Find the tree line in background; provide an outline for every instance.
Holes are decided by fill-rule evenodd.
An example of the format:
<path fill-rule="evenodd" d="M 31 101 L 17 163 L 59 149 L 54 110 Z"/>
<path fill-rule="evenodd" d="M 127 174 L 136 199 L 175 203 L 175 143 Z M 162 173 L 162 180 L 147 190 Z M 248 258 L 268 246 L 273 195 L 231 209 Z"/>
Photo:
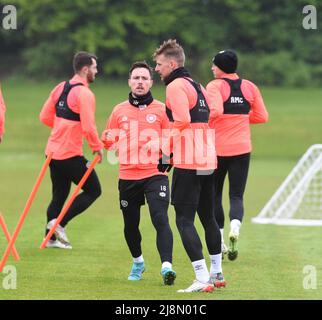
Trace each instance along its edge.
<path fill-rule="evenodd" d="M 305 15 L 302 11 L 307 2 L 300 0 L 258 0 L 254 1 L 242 0 L 124 0 L 77 0 L 69 1 L 47 0 L 16 0 L 9 3 L 16 6 L 18 15 L 18 30 L 0 30 L 0 70 L 2 77 L 16 73 L 36 78 L 63 77 L 72 73 L 71 62 L 73 54 L 80 49 L 95 53 L 99 58 L 102 73 L 109 78 L 125 77 L 132 61 L 145 59 L 153 65 L 152 54 L 162 41 L 174 37 L 183 45 L 186 53 L 186 65 L 200 81 L 209 80 L 212 76 L 210 69 L 212 56 L 221 49 L 235 49 L 239 55 L 239 73 L 244 77 L 265 85 L 305 86 L 322 84 L 322 37 L 319 30 L 322 26 L 317 20 L 317 30 L 305 30 L 302 25 Z M 318 20 L 322 7 L 321 1 L 311 0 L 309 4 L 316 6 Z"/>

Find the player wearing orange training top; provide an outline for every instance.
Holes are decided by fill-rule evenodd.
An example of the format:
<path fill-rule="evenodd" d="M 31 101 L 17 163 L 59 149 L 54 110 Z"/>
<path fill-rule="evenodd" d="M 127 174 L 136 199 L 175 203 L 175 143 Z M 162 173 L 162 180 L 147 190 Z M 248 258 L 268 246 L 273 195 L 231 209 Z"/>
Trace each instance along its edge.
<path fill-rule="evenodd" d="M 4 101 L 1 90 L 1 85 L 0 87 L 0 143 L 2 142 L 4 133 L 5 131 L 5 113 L 6 109 Z"/>
<path fill-rule="evenodd" d="M 216 149 L 218 157 L 218 166 L 215 172 L 215 215 L 221 231 L 222 239 L 222 252 L 227 254 L 227 248 L 224 243 L 224 213 L 222 203 L 222 195 L 225 177 L 228 172 L 229 186 L 230 210 L 229 216 L 230 218 L 230 226 L 228 256 L 229 260 L 235 260 L 238 255 L 238 249 L 237 244 L 241 225 L 244 214 L 243 195 L 245 190 L 252 147 L 251 143 L 250 124 L 264 123 L 268 121 L 268 115 L 261 95 L 259 90 L 255 84 L 248 80 L 240 79 L 236 72 L 238 59 L 236 53 L 230 50 L 223 50 L 214 56 L 212 70 L 216 79 L 210 82 L 206 87 L 208 95 L 220 115 L 214 119 L 214 125 L 216 132 Z"/>
<path fill-rule="evenodd" d="M 95 96 L 89 88 L 89 84 L 94 82 L 97 71 L 97 57 L 86 52 L 79 52 L 74 56 L 73 63 L 75 74 L 71 80 L 59 84 L 53 89 L 49 97 L 45 103 L 40 114 L 40 120 L 46 125 L 52 128 L 46 149 L 46 155 L 53 152 L 52 160 L 50 164 L 50 169 L 53 195 L 47 211 L 47 222 L 46 233 L 52 227 L 62 208 L 69 194 L 72 183 L 78 184 L 88 168 L 88 161 L 84 158 L 82 147 L 84 136 L 87 141 L 94 154 L 99 154 L 102 162 L 103 148 L 103 144 L 100 140 L 97 131 L 95 123 Z M 54 247 L 67 249 L 71 249 L 70 243 L 66 235 L 65 227 L 70 220 L 87 209 L 101 194 L 101 187 L 95 171 L 92 172 L 83 186 L 83 192 L 79 194 L 56 229 L 55 234 L 48 243 L 46 247 Z"/>
<path fill-rule="evenodd" d="M 128 280 L 141 280 L 145 267 L 141 245 L 141 234 L 139 228 L 141 206 L 145 204 L 145 197 L 148 203 L 151 219 L 157 233 L 157 246 L 162 264 L 161 273 L 165 285 L 172 285 L 176 277 L 176 273 L 172 269 L 173 236 L 168 220 L 169 192 L 169 184 L 168 177 L 163 173 L 159 172 L 156 165 L 160 156 L 160 147 L 152 148 L 154 142 L 159 146 L 163 131 L 169 129 L 169 123 L 163 103 L 153 99 L 150 89 L 153 83 L 152 76 L 152 70 L 146 62 L 142 61 L 134 63 L 130 69 L 128 83 L 131 89 L 129 99 L 117 105 L 113 110 L 108 120 L 106 129 L 101 136 L 107 150 L 116 145 L 120 165 L 119 182 L 120 207 L 122 211 L 124 222 L 124 235 L 133 259 L 133 264 Z M 147 147 L 148 140 L 152 142 L 151 148 Z"/>
<path fill-rule="evenodd" d="M 193 80 L 188 71 L 184 68 L 185 56 L 183 48 L 174 40 L 170 39 L 162 44 L 154 53 L 154 59 L 156 63 L 155 71 L 159 73 L 161 80 L 166 84 L 166 101 L 167 113 L 172 125 L 169 140 L 162 146 L 163 156 L 158 167 L 161 171 L 170 170 L 171 153 L 173 153 L 173 162 L 174 168 L 171 193 L 171 202 L 174 206 L 176 214 L 176 224 L 186 251 L 191 261 L 197 279 L 187 288 L 178 292 L 210 292 L 214 290 L 214 286 L 225 286 L 225 281 L 222 274 L 221 259 L 221 240 L 220 231 L 214 216 L 214 170 L 216 166 L 216 154 L 214 144 L 214 130 L 210 128 L 208 124 L 209 118 L 214 118 L 215 110 L 208 100 L 205 89 Z M 210 274 L 202 252 L 202 244 L 194 224 L 196 211 L 204 228 L 207 246 L 211 261 Z"/>

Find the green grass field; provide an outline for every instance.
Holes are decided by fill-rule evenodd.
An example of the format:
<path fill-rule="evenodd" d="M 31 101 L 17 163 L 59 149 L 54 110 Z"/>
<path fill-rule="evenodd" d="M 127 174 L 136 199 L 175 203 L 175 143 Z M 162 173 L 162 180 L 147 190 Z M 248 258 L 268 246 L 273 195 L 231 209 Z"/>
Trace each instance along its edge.
<path fill-rule="evenodd" d="M 83 214 L 70 223 L 67 229 L 69 237 L 73 245 L 73 250 L 40 250 L 39 246 L 42 240 L 46 218 L 45 214 L 51 195 L 51 186 L 48 172 L 26 220 L 16 243 L 22 261 L 16 263 L 11 256 L 7 263 L 17 267 L 17 290 L 6 290 L 2 288 L 2 282 L 6 275 L 0 273 L 0 300 L 17 299 L 147 299 L 169 300 L 178 299 L 212 300 L 235 299 L 322 299 L 322 283 L 321 228 L 309 227 L 287 227 L 252 224 L 249 220 L 259 212 L 307 148 L 312 144 L 321 142 L 322 132 L 322 110 L 320 104 L 322 94 L 321 90 L 304 90 L 266 88 L 263 93 L 270 115 L 270 123 L 252 128 L 254 149 L 245 199 L 246 214 L 239 243 L 240 256 L 235 262 L 223 260 L 223 267 L 228 286 L 211 294 L 178 294 L 176 290 L 189 286 L 194 276 L 190 262 L 183 248 L 174 220 L 174 211 L 170 207 L 169 214 L 174 237 L 174 266 L 178 276 L 174 287 L 163 287 L 160 274 L 160 263 L 155 244 L 155 233 L 146 208 L 142 210 L 141 230 L 143 237 L 143 249 L 147 270 L 142 281 L 133 283 L 126 280 L 131 266 L 131 257 L 123 237 L 123 222 L 118 206 L 117 178 L 118 168 L 105 162 L 97 167 L 103 190 L 102 196 Z M 38 121 L 38 114 L 54 82 L 41 83 L 9 81 L 2 84 L 7 107 L 7 133 L 0 147 L 0 207 L 11 233 L 15 227 L 44 159 L 43 151 L 50 131 Z M 128 92 L 127 86 L 98 82 L 93 86 L 97 99 L 97 121 L 99 132 L 103 130 L 107 117 L 116 103 L 126 99 Z M 315 266 L 317 271 L 317 289 L 303 289 L 304 276 L 303 268 L 308 265 Z M 154 94 L 156 98 L 163 100 L 164 87 L 155 87 Z M 6 247 L 4 235 L 0 231 L 0 250 L 2 255 Z M 86 147 L 86 157 L 91 158 L 91 154 Z M 197 219 L 197 225 L 203 237 L 202 229 Z"/>

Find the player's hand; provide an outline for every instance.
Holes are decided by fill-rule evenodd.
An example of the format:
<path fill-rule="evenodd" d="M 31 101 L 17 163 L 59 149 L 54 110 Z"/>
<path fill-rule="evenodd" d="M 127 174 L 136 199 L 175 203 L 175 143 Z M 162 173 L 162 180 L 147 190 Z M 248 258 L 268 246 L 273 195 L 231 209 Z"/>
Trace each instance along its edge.
<path fill-rule="evenodd" d="M 163 172 L 162 173 L 166 172 L 170 172 L 170 171 L 173 166 L 173 160 L 172 162 L 173 157 L 173 153 L 170 154 L 170 156 L 168 156 L 163 153 L 160 159 L 159 160 L 158 168 L 159 172 Z"/>
<path fill-rule="evenodd" d="M 99 155 L 100 157 L 99 161 L 98 162 L 98 163 L 102 163 L 103 155 L 104 155 L 103 150 L 102 148 L 101 150 L 95 151 L 93 151 L 93 155 Z"/>
<path fill-rule="evenodd" d="M 104 130 L 103 135 L 103 140 L 107 142 L 114 142 L 115 140 L 115 136 L 113 134 L 112 130 Z"/>
<path fill-rule="evenodd" d="M 104 148 L 108 150 L 115 150 L 117 146 L 118 138 L 113 132 L 113 130 L 104 130 L 102 134 L 102 138 L 101 139 L 104 145 Z"/>

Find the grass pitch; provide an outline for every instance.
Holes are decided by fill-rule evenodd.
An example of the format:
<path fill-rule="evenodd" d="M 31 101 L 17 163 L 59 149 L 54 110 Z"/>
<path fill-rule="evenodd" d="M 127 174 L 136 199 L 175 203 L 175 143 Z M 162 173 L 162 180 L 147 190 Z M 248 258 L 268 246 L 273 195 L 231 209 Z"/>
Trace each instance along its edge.
<path fill-rule="evenodd" d="M 17 290 L 7 290 L 1 287 L 6 275 L 0 272 L 0 300 L 15 299 L 112 299 L 128 300 L 151 299 L 161 300 L 194 299 L 220 300 L 229 299 L 322 299 L 322 286 L 321 227 L 288 227 L 252 224 L 249 220 L 258 213 L 293 167 L 299 158 L 311 144 L 321 142 L 322 126 L 321 91 L 267 88 L 262 92 L 270 114 L 269 124 L 252 127 L 254 148 L 245 198 L 245 218 L 241 231 L 238 260 L 232 262 L 225 259 L 222 264 L 228 286 L 211 294 L 180 294 L 175 291 L 189 286 L 195 275 L 182 245 L 175 223 L 173 207 L 169 211 L 170 222 L 174 236 L 174 259 L 173 264 L 178 276 L 174 286 L 168 287 L 163 286 L 160 274 L 160 263 L 155 243 L 155 233 L 146 206 L 142 211 L 141 227 L 143 252 L 147 269 L 141 282 L 126 281 L 131 265 L 131 258 L 123 236 L 123 221 L 118 205 L 117 179 L 118 167 L 105 162 L 96 168 L 103 188 L 103 195 L 83 214 L 79 216 L 68 225 L 67 232 L 73 246 L 73 250 L 40 250 L 46 219 L 45 214 L 51 195 L 51 183 L 47 173 L 16 242 L 16 247 L 22 259 L 17 264 L 11 256 L 7 263 L 17 268 Z M 55 83 L 9 82 L 3 83 L 3 91 L 7 106 L 7 133 L 0 147 L 0 207 L 11 233 L 14 229 L 44 160 L 43 151 L 50 131 L 37 120 L 41 107 Z M 98 82 L 93 86 L 97 99 L 97 121 L 99 132 L 103 130 L 107 117 L 115 104 L 126 99 L 129 89 L 125 86 Z M 316 289 L 305 289 L 306 275 L 303 270 L 308 265 L 316 268 Z M 164 87 L 156 87 L 153 91 L 156 98 L 163 100 Z M 2 255 L 6 247 L 6 241 L 1 231 L 0 236 L 0 251 Z M 196 222 L 202 238 L 203 231 L 197 218 Z M 90 151 L 85 147 L 87 158 L 92 158 Z M 230 231 L 226 228 L 226 243 Z M 204 253 L 209 262 L 208 256 L 204 246 Z"/>

